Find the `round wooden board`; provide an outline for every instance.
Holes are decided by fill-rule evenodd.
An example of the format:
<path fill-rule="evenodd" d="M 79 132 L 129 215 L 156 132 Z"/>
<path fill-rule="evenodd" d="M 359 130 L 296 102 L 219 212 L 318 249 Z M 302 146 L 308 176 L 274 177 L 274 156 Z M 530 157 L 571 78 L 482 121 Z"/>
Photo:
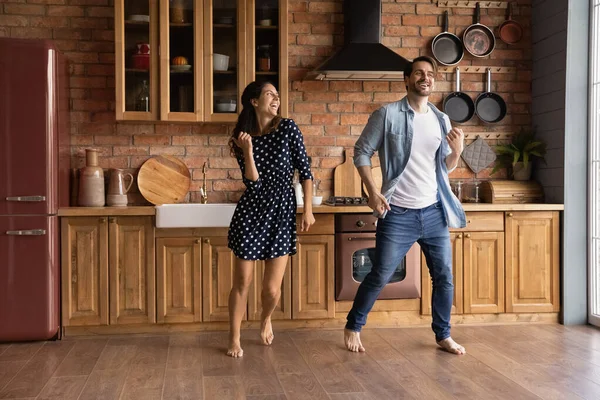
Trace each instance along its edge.
<path fill-rule="evenodd" d="M 189 190 L 191 179 L 190 172 L 186 165 L 179 159 L 172 156 L 160 155 L 148 159 L 141 167 L 138 176 L 138 183 L 139 191 L 146 200 L 155 205 L 179 203 L 183 201 Z"/>

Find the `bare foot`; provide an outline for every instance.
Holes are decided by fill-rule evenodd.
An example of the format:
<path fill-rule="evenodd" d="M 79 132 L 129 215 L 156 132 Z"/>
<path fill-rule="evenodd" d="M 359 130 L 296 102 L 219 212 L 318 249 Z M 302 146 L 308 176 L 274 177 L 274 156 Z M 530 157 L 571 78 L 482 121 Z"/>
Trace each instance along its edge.
<path fill-rule="evenodd" d="M 442 340 L 436 343 L 442 348 L 442 349 L 450 353 L 456 354 L 458 355 L 462 355 L 466 354 L 466 351 L 464 347 L 458 344 L 450 337 L 447 338 Z"/>
<path fill-rule="evenodd" d="M 273 341 L 274 337 L 272 326 L 270 318 L 267 318 L 262 321 L 261 326 L 261 331 L 260 336 L 261 334 L 262 343 L 265 345 L 271 345 Z"/>
<path fill-rule="evenodd" d="M 229 349 L 228 347 L 227 355 L 232 357 L 235 358 L 242 357 L 243 355 L 243 349 L 242 349 L 240 344 L 240 340 L 238 338 L 237 340 L 231 339 L 230 342 Z"/>
<path fill-rule="evenodd" d="M 365 349 L 362 344 L 360 338 L 360 333 L 346 329 L 344 329 L 344 339 L 346 346 L 349 351 L 356 352 L 365 352 Z"/>

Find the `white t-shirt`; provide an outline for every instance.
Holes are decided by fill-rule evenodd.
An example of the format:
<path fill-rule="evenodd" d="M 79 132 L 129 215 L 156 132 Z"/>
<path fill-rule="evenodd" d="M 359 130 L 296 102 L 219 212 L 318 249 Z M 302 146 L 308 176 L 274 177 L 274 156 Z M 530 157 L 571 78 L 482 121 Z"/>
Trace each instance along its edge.
<path fill-rule="evenodd" d="M 436 153 L 441 143 L 440 123 L 435 113 L 428 107 L 427 112 L 422 114 L 414 113 L 413 137 L 410 157 L 404 170 L 401 175 L 391 199 L 390 203 L 397 206 L 414 209 L 424 208 L 437 202 L 437 192 L 436 167 L 435 161 Z"/>

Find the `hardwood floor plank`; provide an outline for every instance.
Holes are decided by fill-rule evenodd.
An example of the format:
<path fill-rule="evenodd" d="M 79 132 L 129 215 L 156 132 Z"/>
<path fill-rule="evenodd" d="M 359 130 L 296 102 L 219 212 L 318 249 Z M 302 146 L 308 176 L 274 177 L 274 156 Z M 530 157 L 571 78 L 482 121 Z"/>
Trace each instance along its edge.
<path fill-rule="evenodd" d="M 241 379 L 244 389 L 246 395 L 266 395 L 283 393 L 284 391 L 277 377 L 275 370 L 270 362 L 269 354 L 273 352 L 273 348 L 256 343 L 249 343 L 245 345 L 244 354 L 241 365 Z"/>
<path fill-rule="evenodd" d="M 203 380 L 205 399 L 234 400 L 243 400 L 246 398 L 240 376 L 205 376 Z"/>
<path fill-rule="evenodd" d="M 203 376 L 237 376 L 241 374 L 243 358 L 235 359 L 226 355 L 227 345 L 227 332 L 217 332 L 205 334 L 202 351 L 202 356 Z"/>
<path fill-rule="evenodd" d="M 121 369 L 108 369 L 106 370 L 94 369 L 90 375 L 86 383 L 78 400 L 110 400 L 119 399 L 127 374 L 125 370 Z"/>
<path fill-rule="evenodd" d="M 0 343 L 0 358 L 2 355 L 11 345 L 10 343 Z"/>
<path fill-rule="evenodd" d="M 74 342 L 62 341 L 55 342 L 43 342 L 43 345 L 11 381 L 5 387 L 0 394 L 0 398 L 36 397 L 43 388 L 74 345 Z"/>
<path fill-rule="evenodd" d="M 167 400 L 203 400 L 203 378 L 201 374 L 201 368 L 194 368 L 192 369 L 167 369 L 165 375 L 164 386 L 162 395 L 162 399 Z"/>
<path fill-rule="evenodd" d="M 89 375 L 96 364 L 107 343 L 107 339 L 94 339 L 90 340 L 82 340 L 76 341 L 74 347 L 60 365 L 54 375 L 55 377 L 65 376 Z"/>
<path fill-rule="evenodd" d="M 102 352 L 95 366 L 95 370 L 103 370 L 126 369 L 130 366 L 132 361 L 136 355 L 137 351 L 137 346 L 134 341 L 117 341 L 109 340 Z"/>
<path fill-rule="evenodd" d="M 38 396 L 36 400 L 77 400 L 87 380 L 87 376 L 70 376 L 66 377 L 52 377 Z"/>
<path fill-rule="evenodd" d="M 4 388 L 19 372 L 25 365 L 27 361 L 22 360 L 20 361 L 0 361 L 0 393 Z"/>
<path fill-rule="evenodd" d="M 288 400 L 287 396 L 283 393 L 279 394 L 271 395 L 256 395 L 246 396 L 246 400 Z"/>
<path fill-rule="evenodd" d="M 171 335 L 169 342 L 167 364 L 167 369 L 195 369 L 199 371 L 200 377 L 202 373 L 202 350 L 203 344 L 201 335 L 196 334 L 194 335 Z"/>
<path fill-rule="evenodd" d="M 0 361 L 29 361 L 43 346 L 45 342 L 28 342 L 24 343 L 14 343 L 9 346 L 0 356 Z"/>
<path fill-rule="evenodd" d="M 329 400 L 329 397 L 325 390 L 314 375 L 310 373 L 301 373 L 297 374 L 282 374 L 278 376 L 285 391 L 288 400 Z"/>
<path fill-rule="evenodd" d="M 367 393 L 340 393 L 338 394 L 329 394 L 330 399 L 333 400 L 377 400 L 369 394 Z"/>
<path fill-rule="evenodd" d="M 469 353 L 480 361 L 522 386 L 531 392 L 544 399 L 554 399 L 558 400 L 569 399 L 578 399 L 581 398 L 574 393 L 557 384 L 550 376 L 532 367 L 522 365 L 508 357 L 486 345 L 482 344 L 474 344 L 470 346 Z"/>
<path fill-rule="evenodd" d="M 165 366 L 155 366 L 153 367 L 145 365 L 132 365 L 128 372 L 120 398 L 120 400 L 161 400 L 164 378 Z"/>
<path fill-rule="evenodd" d="M 137 346 L 137 351 L 135 356 L 132 361 L 133 366 L 139 365 L 148 366 L 159 366 L 164 367 L 166 364 L 169 345 L 169 336 L 158 336 L 156 337 L 150 337 L 142 339 Z"/>
<path fill-rule="evenodd" d="M 291 338 L 286 332 L 279 332 L 272 346 L 273 350 L 268 353 L 270 363 L 273 365 L 273 369 L 278 373 L 306 373 L 310 372 L 310 368 L 296 347 Z"/>
<path fill-rule="evenodd" d="M 364 391 L 368 393 L 373 397 L 380 400 L 411 399 L 419 399 L 410 394 L 395 380 L 394 376 L 389 374 L 376 362 L 366 354 L 361 355 L 357 354 L 358 358 L 353 362 L 346 362 L 345 367 L 350 370 L 354 378 L 365 390 Z"/>

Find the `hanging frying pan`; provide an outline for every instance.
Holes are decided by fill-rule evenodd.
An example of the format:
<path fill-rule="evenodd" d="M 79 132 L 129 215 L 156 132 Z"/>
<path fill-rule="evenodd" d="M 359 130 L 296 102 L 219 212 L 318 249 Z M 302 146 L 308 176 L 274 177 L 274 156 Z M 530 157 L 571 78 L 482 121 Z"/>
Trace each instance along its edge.
<path fill-rule="evenodd" d="M 445 98 L 443 103 L 444 111 L 453 122 L 462 123 L 469 121 L 473 116 L 475 112 L 475 105 L 470 96 L 465 93 L 460 91 L 460 67 L 455 67 L 456 83 L 456 91 L 450 94 Z"/>
<path fill-rule="evenodd" d="M 480 23 L 480 5 L 478 1 L 476 5 L 474 21 L 476 21 L 466 29 L 463 34 L 463 42 L 466 50 L 472 55 L 476 57 L 485 57 L 491 54 L 495 46 L 495 36 L 490 28 Z"/>
<path fill-rule="evenodd" d="M 512 16 L 514 3 L 510 2 L 508 9 L 508 16 L 506 20 L 502 23 L 498 29 L 500 39 L 507 44 L 511 45 L 516 43 L 520 41 L 522 37 L 523 33 L 522 27 L 519 23 L 512 19 Z"/>
<path fill-rule="evenodd" d="M 432 41 L 432 53 L 438 62 L 444 65 L 454 65 L 459 63 L 463 59 L 464 52 L 462 43 L 459 37 L 448 31 L 448 11 L 445 10 L 443 20 L 443 32 L 438 34 Z"/>
<path fill-rule="evenodd" d="M 486 75 L 486 91 L 480 94 L 475 101 L 475 110 L 479 118 L 486 123 L 496 123 L 502 120 L 506 116 L 507 108 L 505 101 L 502 97 L 495 93 L 491 92 L 491 68 L 487 68 Z"/>

